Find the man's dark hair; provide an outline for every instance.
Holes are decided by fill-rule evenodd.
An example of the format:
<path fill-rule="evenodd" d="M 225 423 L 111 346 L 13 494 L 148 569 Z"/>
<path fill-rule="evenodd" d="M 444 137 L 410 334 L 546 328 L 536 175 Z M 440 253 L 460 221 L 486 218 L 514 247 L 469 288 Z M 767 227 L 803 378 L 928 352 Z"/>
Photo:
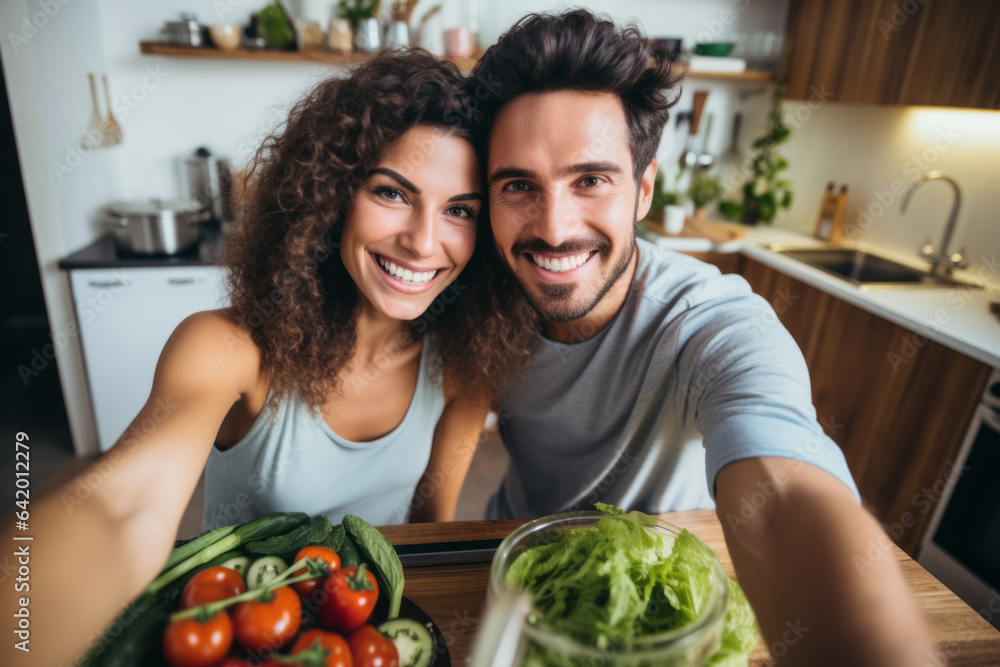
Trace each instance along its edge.
<path fill-rule="evenodd" d="M 636 26 L 618 27 L 611 21 L 597 17 L 583 9 L 556 14 L 531 14 L 524 17 L 500 37 L 497 43 L 487 49 L 472 71 L 474 94 L 478 97 L 489 128 L 499 112 L 507 103 L 524 94 L 565 90 L 575 90 L 614 93 L 621 99 L 627 122 L 636 182 L 655 154 L 671 108 L 680 95 L 668 96 L 668 91 L 676 86 L 683 77 L 682 67 L 673 67 L 668 48 L 646 38 Z"/>

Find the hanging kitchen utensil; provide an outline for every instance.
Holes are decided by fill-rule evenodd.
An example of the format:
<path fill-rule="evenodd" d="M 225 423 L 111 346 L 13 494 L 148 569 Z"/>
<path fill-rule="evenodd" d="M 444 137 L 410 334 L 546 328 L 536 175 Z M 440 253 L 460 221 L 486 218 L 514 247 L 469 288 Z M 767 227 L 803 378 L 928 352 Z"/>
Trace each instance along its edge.
<path fill-rule="evenodd" d="M 107 79 L 107 75 L 102 75 L 106 102 L 107 110 L 107 117 L 102 124 L 101 130 L 103 134 L 103 138 L 102 145 L 107 146 L 117 145 L 121 143 L 123 139 L 122 129 L 113 114 Z"/>
<path fill-rule="evenodd" d="M 81 140 L 81 148 L 86 149 L 93 149 L 103 144 L 102 119 L 99 107 L 98 97 L 94 73 L 89 73 L 89 78 L 92 101 L 92 107 L 93 111 L 90 123 Z"/>
<path fill-rule="evenodd" d="M 714 165 L 715 159 L 708 151 L 708 147 L 713 121 L 713 114 L 709 113 L 706 126 L 706 130 L 703 142 L 701 154 L 697 156 L 696 170 L 701 171 L 705 171 L 709 169 Z"/>
<path fill-rule="evenodd" d="M 727 156 L 731 158 L 738 158 L 739 156 L 738 140 L 742 119 L 742 112 L 737 112 L 733 118 L 733 125 L 731 143 Z"/>
<path fill-rule="evenodd" d="M 707 99 L 708 91 L 695 91 L 694 96 L 689 135 L 683 152 L 679 161 L 681 171 L 694 167 L 697 163 L 698 156 L 691 147 L 694 137 L 697 135 L 701 117 Z"/>

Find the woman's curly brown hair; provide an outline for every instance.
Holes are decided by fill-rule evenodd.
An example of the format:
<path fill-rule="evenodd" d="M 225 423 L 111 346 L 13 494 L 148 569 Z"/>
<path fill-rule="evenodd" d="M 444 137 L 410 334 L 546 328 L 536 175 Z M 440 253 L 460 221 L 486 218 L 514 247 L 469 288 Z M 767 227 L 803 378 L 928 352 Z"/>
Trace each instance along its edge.
<path fill-rule="evenodd" d="M 249 165 L 236 200 L 237 222 L 226 251 L 232 312 L 261 351 L 263 370 L 269 375 L 274 403 L 293 391 L 307 404 L 319 407 L 340 384 L 338 375 L 350 365 L 356 346 L 359 295 L 340 257 L 339 239 L 353 193 L 376 166 L 384 151 L 416 124 L 443 128 L 479 147 L 482 120 L 468 92 L 466 80 L 453 64 L 439 61 L 423 50 L 381 53 L 343 78 L 326 79 L 293 107 L 286 123 L 264 141 Z M 497 257 L 486 209 L 482 206 L 474 257 L 456 280 L 413 325 L 413 332 L 435 331 L 436 366 L 456 386 L 483 399 L 495 398 L 530 358 L 538 319 Z"/>

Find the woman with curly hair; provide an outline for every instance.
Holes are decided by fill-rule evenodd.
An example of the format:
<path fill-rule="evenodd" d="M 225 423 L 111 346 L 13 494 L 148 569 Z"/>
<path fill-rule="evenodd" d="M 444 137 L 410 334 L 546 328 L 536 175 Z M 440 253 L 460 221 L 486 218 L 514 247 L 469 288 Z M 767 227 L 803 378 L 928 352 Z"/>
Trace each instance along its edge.
<path fill-rule="evenodd" d="M 327 513 L 332 522 L 351 512 L 375 524 L 403 523 L 412 504 L 414 520 L 453 520 L 457 498 L 491 400 L 530 355 L 533 313 L 498 266 L 487 220 L 477 145 L 478 120 L 459 69 L 418 51 L 379 55 L 344 78 L 325 80 L 291 110 L 287 123 L 264 142 L 251 163 L 239 193 L 238 225 L 227 245 L 231 308 L 194 314 L 179 325 L 161 352 L 149 399 L 122 438 L 90 470 L 33 503 L 32 527 L 41 547 L 33 559 L 32 604 L 39 637 L 58 630 L 62 642 L 42 642 L 50 664 L 69 659 L 157 574 L 173 545 L 179 522 L 202 473 L 206 472 L 205 528 L 241 522 L 274 510 Z M 87 615 L 79 616 L 73 603 L 86 600 Z M 64 548 L 73 551 L 74 566 L 65 567 Z M 85 498 L 76 492 L 81 483 L 89 488 Z"/>

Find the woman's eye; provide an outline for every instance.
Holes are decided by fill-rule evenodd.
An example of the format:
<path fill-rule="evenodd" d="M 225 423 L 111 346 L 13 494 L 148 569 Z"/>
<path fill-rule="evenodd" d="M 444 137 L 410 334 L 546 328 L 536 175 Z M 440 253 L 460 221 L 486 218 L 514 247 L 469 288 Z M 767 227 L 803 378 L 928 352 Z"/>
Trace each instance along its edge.
<path fill-rule="evenodd" d="M 477 217 L 477 212 L 472 207 L 462 206 L 453 206 L 446 209 L 446 214 L 452 217 L 474 219 Z"/>
<path fill-rule="evenodd" d="M 584 186 L 589 188 L 598 186 L 603 182 L 602 178 L 594 176 L 589 176 L 584 178 L 581 182 Z"/>
<path fill-rule="evenodd" d="M 504 189 L 508 190 L 512 192 L 524 192 L 528 190 L 530 186 L 527 182 L 523 181 L 512 181 L 506 185 Z"/>
<path fill-rule="evenodd" d="M 402 199 L 402 195 L 401 191 L 395 188 L 387 187 L 375 187 L 373 190 L 378 196 L 391 201 L 399 201 Z"/>

